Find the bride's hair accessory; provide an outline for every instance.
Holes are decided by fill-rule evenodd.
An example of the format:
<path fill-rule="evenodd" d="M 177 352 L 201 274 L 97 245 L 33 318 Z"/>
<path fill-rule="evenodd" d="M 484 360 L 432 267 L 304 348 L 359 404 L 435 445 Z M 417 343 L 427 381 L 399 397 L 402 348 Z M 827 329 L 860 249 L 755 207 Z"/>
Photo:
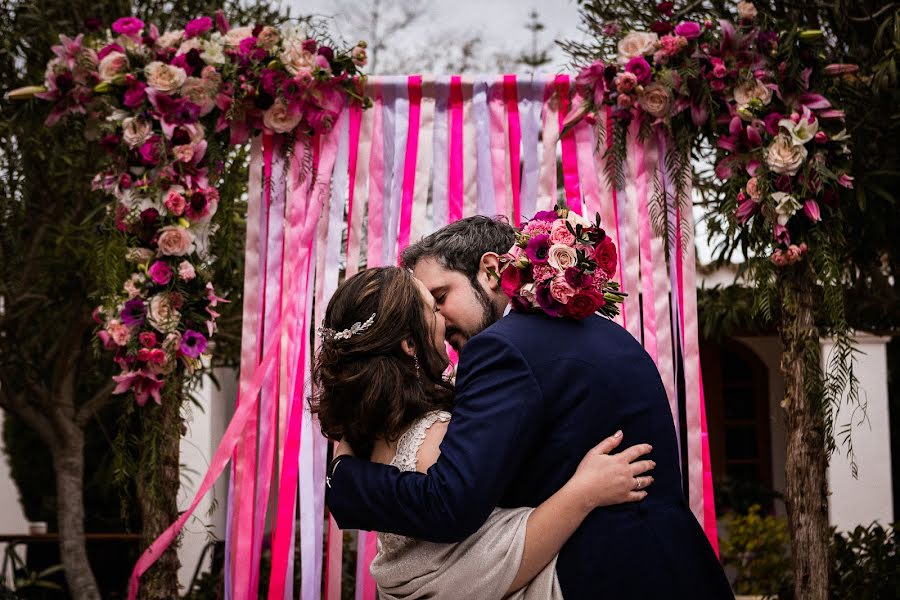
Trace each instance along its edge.
<path fill-rule="evenodd" d="M 501 257 L 501 286 L 504 293 L 510 298 L 513 310 L 520 312 L 542 312 L 552 317 L 585 318 L 597 312 L 611 318 L 617 315 L 626 294 L 619 289 L 618 282 L 611 280 L 615 275 L 618 260 L 615 244 L 601 227 L 599 214 L 593 223 L 561 204 L 553 210 L 539 212 L 516 233 L 516 241 L 512 248 Z"/>
<path fill-rule="evenodd" d="M 320 327 L 318 331 L 319 336 L 324 340 L 339 340 L 348 339 L 354 335 L 362 333 L 370 327 L 374 322 L 377 313 L 373 313 L 365 322 L 355 322 L 350 328 L 339 331 L 325 327 Z"/>

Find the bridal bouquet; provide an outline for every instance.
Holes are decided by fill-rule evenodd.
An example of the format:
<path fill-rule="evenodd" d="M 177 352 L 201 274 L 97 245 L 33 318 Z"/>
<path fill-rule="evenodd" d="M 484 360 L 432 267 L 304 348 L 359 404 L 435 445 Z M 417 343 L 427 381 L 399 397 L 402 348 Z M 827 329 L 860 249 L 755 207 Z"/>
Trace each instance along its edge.
<path fill-rule="evenodd" d="M 565 317 L 583 319 L 597 312 L 608 317 L 615 317 L 619 312 L 618 304 L 623 302 L 625 294 L 620 292 L 618 282 L 612 280 L 616 273 L 618 257 L 615 245 L 600 226 L 600 218 L 598 214 L 594 223 L 560 204 L 555 210 L 539 212 L 517 232 L 515 245 L 501 259 L 501 285 L 504 292 L 511 298 L 513 310 L 520 312 L 543 312 L 552 317 Z"/>

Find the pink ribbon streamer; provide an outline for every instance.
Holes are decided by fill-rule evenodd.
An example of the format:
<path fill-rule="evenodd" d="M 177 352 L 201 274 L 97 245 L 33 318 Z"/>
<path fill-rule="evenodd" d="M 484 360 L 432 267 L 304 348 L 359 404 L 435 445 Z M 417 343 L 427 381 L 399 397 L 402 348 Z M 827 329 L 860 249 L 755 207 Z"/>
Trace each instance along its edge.
<path fill-rule="evenodd" d="M 364 169 L 367 174 L 368 160 L 368 151 L 370 142 L 371 130 L 366 128 L 363 124 L 363 111 L 358 105 L 352 105 L 349 109 L 349 140 L 348 177 L 347 239 L 346 254 L 346 276 L 350 277 L 357 272 L 359 264 L 363 211 L 365 204 L 363 185 L 365 177 L 359 172 Z"/>
<path fill-rule="evenodd" d="M 385 192 L 385 181 L 383 111 L 383 100 L 380 85 L 376 92 L 373 109 L 374 115 L 369 173 L 369 183 L 367 257 L 367 266 L 373 266 L 380 263 L 383 251 L 383 207 Z"/>
<path fill-rule="evenodd" d="M 495 215 L 509 216 L 509 203 L 507 197 L 507 171 L 509 167 L 506 150 L 509 138 L 505 135 L 505 125 L 506 119 L 505 110 L 504 89 L 502 83 L 494 82 L 488 88 L 488 106 L 490 118 L 490 160 L 493 183 L 494 206 L 492 209 Z"/>
<path fill-rule="evenodd" d="M 557 174 L 556 151 L 559 131 L 558 120 L 558 104 L 555 100 L 555 92 L 556 86 L 554 77 L 545 88 L 543 105 L 542 138 L 542 153 L 540 167 L 538 196 L 535 211 L 544 211 L 552 209 L 556 205 L 557 191 Z"/>
<path fill-rule="evenodd" d="M 651 245 L 652 232 L 649 216 L 648 172 L 649 165 L 643 142 L 639 138 L 639 123 L 635 118 L 629 132 L 627 162 L 630 170 L 626 190 L 629 202 L 637 210 L 639 226 L 640 274 L 642 301 L 643 345 L 655 363 L 659 364 L 657 341 L 657 331 L 654 307 L 655 303 L 654 290 L 652 278 L 653 260 Z M 655 170 L 655 161 L 652 162 Z"/>
<path fill-rule="evenodd" d="M 620 259 L 620 279 L 623 289 L 628 293 L 622 306 L 622 325 L 637 341 L 642 342 L 640 312 L 640 304 L 638 291 L 640 262 L 638 245 L 639 237 L 637 218 L 637 208 L 635 204 L 636 193 L 633 179 L 626 176 L 626 187 L 624 191 L 618 190 L 614 179 L 612 184 L 618 235 L 618 247 Z M 607 143 L 612 145 L 613 125 L 608 111 L 607 130 Z"/>
<path fill-rule="evenodd" d="M 422 77 L 418 75 L 409 76 L 408 87 L 409 100 L 408 125 L 403 173 L 400 220 L 398 231 L 398 247 L 397 256 L 409 244 L 416 175 L 416 164 L 418 151 L 420 118 L 422 97 Z"/>
<path fill-rule="evenodd" d="M 569 95 L 569 75 L 557 75 L 556 79 L 557 97 L 559 105 L 558 119 L 559 123 L 558 135 L 560 135 L 562 150 L 562 160 L 564 188 L 568 207 L 580 215 L 582 211 L 577 164 L 576 145 L 573 132 L 569 131 L 565 135 L 561 135 L 565 118 L 569 111 L 571 102 Z"/>

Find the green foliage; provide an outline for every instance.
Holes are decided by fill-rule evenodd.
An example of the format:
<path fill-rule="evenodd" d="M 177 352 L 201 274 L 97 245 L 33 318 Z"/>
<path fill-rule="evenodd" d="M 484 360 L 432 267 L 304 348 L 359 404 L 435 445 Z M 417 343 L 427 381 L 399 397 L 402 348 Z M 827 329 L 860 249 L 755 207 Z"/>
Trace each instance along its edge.
<path fill-rule="evenodd" d="M 733 584 L 734 591 L 739 594 L 778 594 L 783 599 L 784 590 L 790 590 L 790 560 L 787 553 L 789 540 L 787 524 L 784 520 L 773 516 L 760 514 L 760 505 L 753 505 L 747 514 L 732 513 L 726 518 L 728 533 L 721 542 L 721 553 L 724 564 L 732 566 L 737 570 L 737 576 Z"/>
<path fill-rule="evenodd" d="M 900 597 L 900 542 L 897 535 L 898 523 L 884 528 L 876 523 L 867 527 L 859 526 L 853 531 L 834 535 L 832 548 L 834 575 L 831 579 L 831 598 L 853 598 L 857 600 L 892 600 Z"/>

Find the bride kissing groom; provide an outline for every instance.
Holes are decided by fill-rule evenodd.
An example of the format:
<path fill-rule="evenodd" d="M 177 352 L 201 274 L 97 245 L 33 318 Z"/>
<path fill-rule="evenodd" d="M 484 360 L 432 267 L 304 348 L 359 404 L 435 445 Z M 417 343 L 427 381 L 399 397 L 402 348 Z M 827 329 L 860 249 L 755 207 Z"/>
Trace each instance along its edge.
<path fill-rule="evenodd" d="M 313 374 L 317 392 L 310 401 L 325 435 L 342 441 L 328 469 L 326 501 L 340 528 L 379 531 L 379 552 L 371 567 L 381 598 L 657 599 L 662 598 L 722 599 L 734 597 L 717 557 L 684 499 L 675 430 L 662 380 L 651 358 L 629 333 L 607 317 L 617 297 L 601 285 L 614 275 L 615 260 L 606 265 L 597 247 L 608 243 L 600 226 L 562 208 L 538 214 L 520 233 L 503 221 L 474 216 L 451 224 L 403 250 L 400 267 L 369 269 L 343 282 L 328 305 Z M 441 378 L 448 365 L 444 339 L 460 354 L 455 386 Z M 613 454 L 624 438 L 636 444 Z"/>

